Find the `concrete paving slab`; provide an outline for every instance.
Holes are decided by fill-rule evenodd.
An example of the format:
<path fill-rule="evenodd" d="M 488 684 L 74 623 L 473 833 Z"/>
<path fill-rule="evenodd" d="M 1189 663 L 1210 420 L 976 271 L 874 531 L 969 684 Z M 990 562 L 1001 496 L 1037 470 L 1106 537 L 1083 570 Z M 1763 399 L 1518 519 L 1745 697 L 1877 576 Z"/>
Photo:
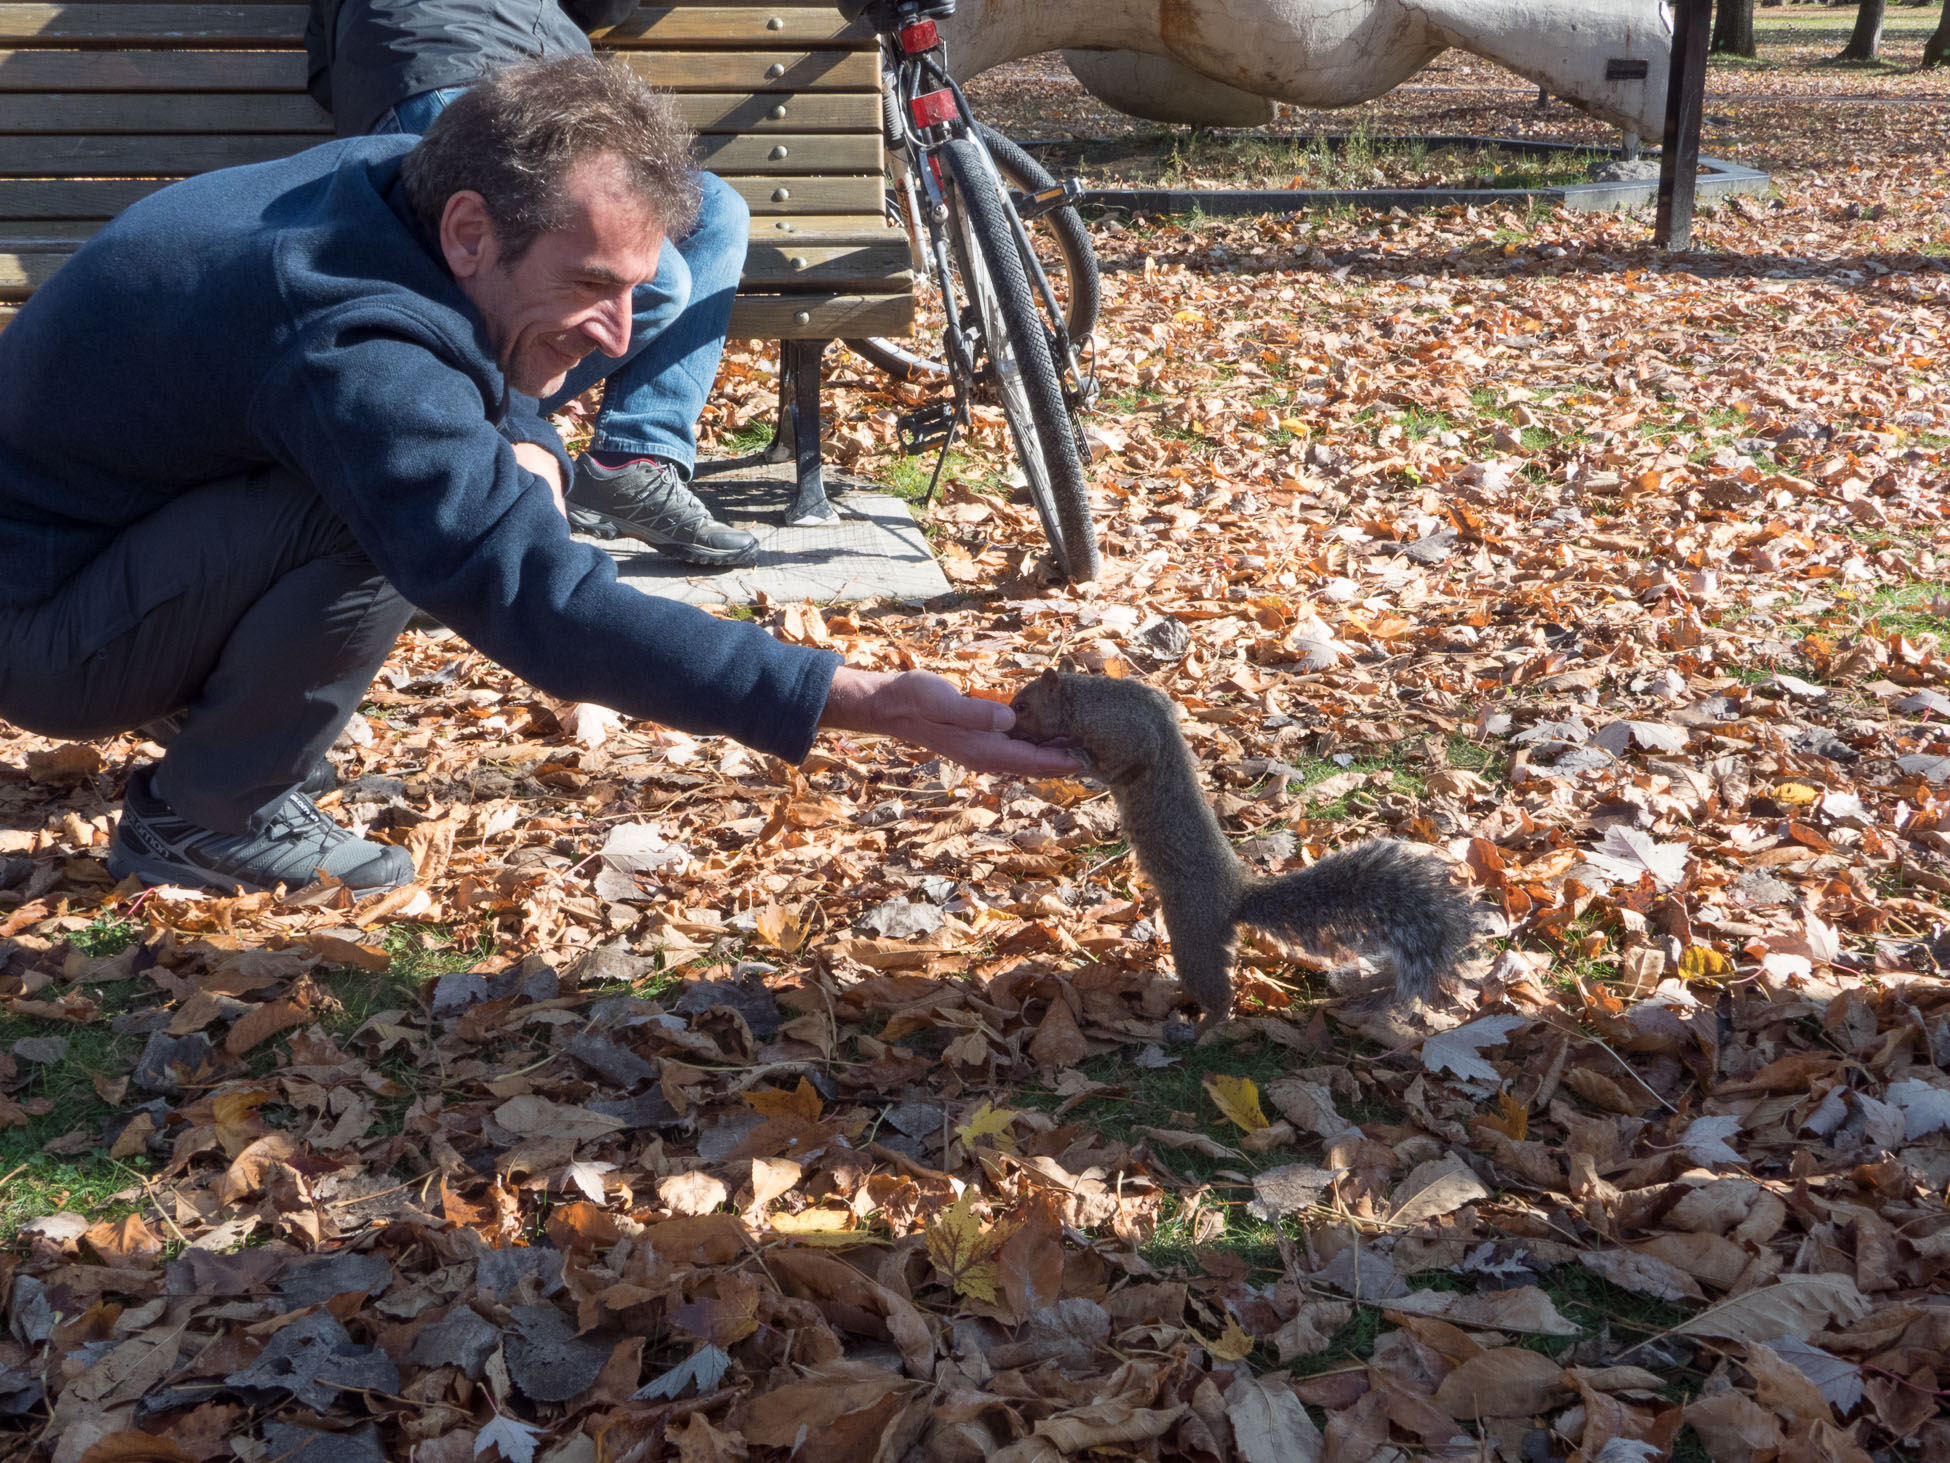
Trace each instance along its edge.
<path fill-rule="evenodd" d="M 721 520 L 754 533 L 759 539 L 759 563 L 749 568 L 710 570 L 669 558 L 632 539 L 599 542 L 617 560 L 619 581 L 645 592 L 693 603 L 752 603 L 761 592 L 770 602 L 846 602 L 879 599 L 926 599 L 949 593 L 950 585 L 932 556 L 907 504 L 866 479 L 827 468 L 824 475 L 830 501 L 840 516 L 836 523 L 790 528 L 782 521 L 794 487 L 790 466 L 754 469 L 701 479 L 695 485 L 702 499 Z"/>

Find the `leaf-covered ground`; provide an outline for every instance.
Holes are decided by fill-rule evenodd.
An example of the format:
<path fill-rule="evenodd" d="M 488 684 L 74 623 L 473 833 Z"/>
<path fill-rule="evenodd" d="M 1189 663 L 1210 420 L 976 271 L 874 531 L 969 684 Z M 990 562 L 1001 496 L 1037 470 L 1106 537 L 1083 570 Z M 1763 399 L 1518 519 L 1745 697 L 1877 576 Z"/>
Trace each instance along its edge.
<path fill-rule="evenodd" d="M 1491 212 L 1106 225 L 1097 482 L 1110 571 L 1080 591 L 1051 582 L 989 417 L 927 518 L 957 595 L 937 603 L 762 610 L 779 635 L 837 646 L 862 665 L 934 667 L 1001 695 L 1053 663 L 1148 677 L 1177 697 L 1228 830 L 1268 869 L 1384 832 L 1441 849 L 1485 911 L 1482 954 L 1433 1010 L 1379 1013 L 1340 999 L 1331 962 L 1247 946 L 1242 1017 L 1193 1047 L 1163 938 L 1100 788 L 977 777 L 878 742 L 827 737 L 803 767 L 548 700 L 438 631 L 407 636 L 342 751 L 341 818 L 414 850 L 422 883 L 361 904 L 332 889 L 230 900 L 112 888 L 101 861 L 135 740 L 66 747 L 0 727 L 0 1297 L 0 1449 L 75 1459 L 808 1459 L 815 1463 L 1305 1460 L 1948 1459 L 1950 1124 L 1950 799 L 1946 477 L 1950 467 L 1950 107 L 1769 99 L 1848 91 L 1860 75 L 1795 61 L 1716 73 L 1709 144 L 1774 168 L 1776 192 L 1703 215 L 1692 256 L 1662 260 L 1644 218 Z M 1405 129 L 1513 132 L 1537 122 L 1521 90 L 1468 76 L 1381 104 Z M 887 449 L 903 398 L 841 360 L 836 449 L 872 476 L 917 481 Z M 737 349 L 712 410 L 720 441 L 750 430 L 773 391 L 761 353 Z"/>

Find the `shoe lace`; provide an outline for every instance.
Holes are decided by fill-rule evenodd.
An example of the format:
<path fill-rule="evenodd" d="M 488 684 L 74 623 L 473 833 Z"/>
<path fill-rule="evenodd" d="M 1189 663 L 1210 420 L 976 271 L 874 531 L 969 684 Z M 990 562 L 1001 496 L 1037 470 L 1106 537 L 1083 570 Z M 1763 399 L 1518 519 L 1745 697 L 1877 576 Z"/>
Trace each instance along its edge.
<path fill-rule="evenodd" d="M 294 791 L 286 797 L 270 820 L 273 830 L 300 836 L 309 835 L 317 837 L 329 847 L 353 836 L 318 808 L 303 794 Z"/>
<path fill-rule="evenodd" d="M 674 469 L 659 464 L 641 491 L 626 496 L 632 515 L 645 526 L 657 530 L 672 530 L 695 533 L 716 523 L 711 514 L 695 496 Z"/>

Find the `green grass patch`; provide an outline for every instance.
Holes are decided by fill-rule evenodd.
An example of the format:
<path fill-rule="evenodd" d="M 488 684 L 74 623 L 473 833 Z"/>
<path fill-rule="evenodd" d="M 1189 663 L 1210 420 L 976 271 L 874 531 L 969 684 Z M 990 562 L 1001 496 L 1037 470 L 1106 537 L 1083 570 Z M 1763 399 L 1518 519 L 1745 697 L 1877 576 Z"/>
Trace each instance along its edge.
<path fill-rule="evenodd" d="M 932 451 L 919 455 L 894 454 L 883 461 L 880 476 L 895 495 L 908 502 L 918 504 L 925 500 L 934 477 L 938 452 Z M 971 466 L 970 461 L 960 453 L 950 450 L 939 480 L 945 483 L 965 474 Z"/>
<path fill-rule="evenodd" d="M 717 446 L 724 456 L 741 456 L 755 454 L 768 446 L 774 438 L 774 430 L 771 424 L 760 421 L 750 421 L 741 427 L 721 433 L 717 439 Z"/>
<path fill-rule="evenodd" d="M 1916 584 L 1900 587 L 1879 589 L 1870 596 L 1866 608 L 1865 627 L 1870 626 L 1883 633 L 1898 633 L 1912 638 L 1925 633 L 1950 638 L 1950 608 L 1931 608 L 1935 605 L 1950 607 L 1950 589 L 1934 585 Z"/>
<path fill-rule="evenodd" d="M 1102 186 L 1149 185 L 1190 188 L 1212 185 L 1269 189 L 1356 190 L 1380 187 L 1456 187 L 1522 190 L 1587 182 L 1592 166 L 1610 155 L 1594 149 L 1532 155 L 1491 145 L 1440 145 L 1419 137 L 1392 137 L 1359 127 L 1348 133 L 1278 134 L 1157 128 L 1120 138 L 1071 143 L 1046 149 L 1043 157 L 1060 171 L 1083 171 Z"/>
<path fill-rule="evenodd" d="M 132 922 L 103 914 L 69 938 L 72 947 L 87 958 L 96 959 L 117 955 L 139 940 L 140 932 Z"/>
<path fill-rule="evenodd" d="M 154 988 L 140 980 L 92 986 L 84 981 L 79 988 L 99 1001 L 100 1017 L 86 1024 L 0 1014 L 0 1050 L 10 1050 L 20 1038 L 58 1036 L 68 1043 L 63 1059 L 47 1064 L 16 1059 L 27 1080 L 9 1096 L 24 1105 L 45 1102 L 48 1110 L 0 1133 L 0 1243 L 11 1241 L 26 1220 L 67 1208 L 96 1220 L 118 1217 L 134 1205 L 116 1197 L 153 1166 L 146 1155 L 110 1159 L 107 1147 L 120 1128 L 120 1116 L 139 1106 L 147 1095 L 130 1089 L 118 1107 L 101 1100 L 95 1080 L 113 1081 L 129 1075 L 147 1039 L 146 1034 L 119 1034 L 111 1028 L 116 1016 L 154 1006 Z M 416 1009 L 422 984 L 446 972 L 471 969 L 492 953 L 491 945 L 458 942 L 440 927 L 407 922 L 389 927 L 380 938 L 394 959 L 384 972 L 325 966 L 315 973 L 326 1002 L 318 1009 L 318 1023 L 336 1040 L 345 1041 L 382 1011 Z M 412 1091 L 380 1103 L 380 1130 L 393 1132 L 427 1078 L 415 1054 L 398 1045 L 377 1060 L 378 1071 Z M 103 918 L 75 935 L 73 945 L 92 958 L 118 953 L 139 938 L 136 926 Z M 271 1076 L 289 1056 L 287 1041 L 268 1042 L 251 1055 L 245 1075 L 256 1078 Z M 78 1152 L 48 1154 L 45 1146 L 74 1133 L 92 1141 Z M 279 1107 L 265 1109 L 274 1120 Z"/>

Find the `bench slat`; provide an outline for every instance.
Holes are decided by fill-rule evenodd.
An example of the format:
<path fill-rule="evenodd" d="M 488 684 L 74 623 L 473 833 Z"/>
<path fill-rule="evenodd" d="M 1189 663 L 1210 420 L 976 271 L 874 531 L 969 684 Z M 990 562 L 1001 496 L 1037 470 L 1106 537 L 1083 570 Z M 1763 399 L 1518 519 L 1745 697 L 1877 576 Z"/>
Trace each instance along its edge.
<path fill-rule="evenodd" d="M 301 42 L 307 13 L 305 4 L 10 4 L 0 4 L 0 40 L 43 44 L 124 43 L 184 45 L 230 44 L 289 45 Z"/>
<path fill-rule="evenodd" d="M 676 56 L 613 51 L 640 76 L 663 88 L 680 93 L 691 91 L 740 91 L 753 92 L 831 90 L 879 91 L 879 59 L 875 53 L 864 51 L 761 52 L 749 53 L 697 51 Z"/>
<path fill-rule="evenodd" d="M 803 248 L 855 248 L 883 246 L 895 241 L 905 247 L 905 233 L 888 229 L 880 217 L 856 215 L 818 215 L 789 219 L 753 219 L 748 246 L 754 251 L 765 246 L 787 251 Z M 0 253 L 71 252 L 101 228 L 106 221 L 98 218 L 0 222 Z"/>
<path fill-rule="evenodd" d="M 755 216 L 776 215 L 850 213 L 874 213 L 884 209 L 884 180 L 877 174 L 858 177 L 811 177 L 783 179 L 729 175 L 724 180 L 741 196 Z"/>
<path fill-rule="evenodd" d="M 863 23 L 844 21 L 835 5 L 818 7 L 743 6 L 731 7 L 702 6 L 644 7 L 599 37 L 604 48 L 694 46 L 843 44 L 871 48 L 876 38 Z"/>
<path fill-rule="evenodd" d="M 798 299 L 781 296 L 741 296 L 735 301 L 727 336 L 736 339 L 840 339 L 864 336 L 900 336 L 913 334 L 915 307 L 911 293 Z"/>
<path fill-rule="evenodd" d="M 238 94 L 166 93 L 0 93 L 0 135 L 89 133 L 102 134 L 277 133 L 308 134 L 322 141 L 333 133 L 330 116 L 304 95 L 273 93 Z M 833 93 L 772 97 L 718 93 L 681 94 L 677 103 L 687 125 L 699 133 L 869 132 L 878 125 L 877 99 L 867 94 Z"/>
<path fill-rule="evenodd" d="M 304 94 L 306 65 L 303 55 L 287 52 L 240 52 L 236 53 L 157 51 L 88 52 L 0 49 L 0 91 L 281 91 Z"/>
<path fill-rule="evenodd" d="M 173 135 L 200 133 L 272 133 L 307 134 L 315 141 L 331 137 L 331 117 L 306 96 L 272 93 L 226 95 L 150 93 L 123 94 L 73 93 L 54 94 L 0 93 L 0 134 L 11 136 L 54 135 L 71 133 Z"/>
<path fill-rule="evenodd" d="M 301 46 L 308 6 L 277 3 L 235 4 L 40 4 L 0 3 L 0 40 L 9 44 L 214 46 L 218 45 Z M 605 46 L 669 48 L 674 45 L 721 47 L 757 45 L 775 47 L 833 44 L 870 47 L 874 37 L 862 24 L 845 22 L 835 7 L 733 6 L 644 7 L 601 37 Z"/>
<path fill-rule="evenodd" d="M 118 179 L 54 178 L 0 179 L 0 221 L 107 219 L 137 200 L 175 180 L 169 177 Z M 756 214 L 766 218 L 849 214 L 878 216 L 884 205 L 883 183 L 879 177 L 815 177 L 784 179 L 734 176 L 726 180 Z"/>
<path fill-rule="evenodd" d="M 881 138 L 877 135 L 844 134 L 812 136 L 781 134 L 754 137 L 715 134 L 698 137 L 695 151 L 701 165 L 721 175 L 760 174 L 789 177 L 807 174 L 879 174 L 882 165 Z"/>
<path fill-rule="evenodd" d="M 149 177 L 167 172 L 194 173 L 288 156 L 322 140 L 314 134 L 235 135 L 183 133 L 171 135 L 129 134 L 26 136 L 0 134 L 0 177 Z M 764 137 L 706 135 L 697 140 L 699 162 L 720 174 L 757 174 L 788 180 L 811 173 L 863 174 L 880 168 L 879 137 L 842 134 L 808 137 L 791 134 Z"/>
<path fill-rule="evenodd" d="M 913 296 L 904 294 L 795 299 L 790 297 L 740 297 L 734 304 L 729 333 L 734 339 L 833 339 L 875 335 L 892 336 L 911 334 L 914 320 Z M 4 328 L 17 312 L 16 308 L 0 305 L 0 330 Z"/>
<path fill-rule="evenodd" d="M 307 66 L 301 53 L 257 51 L 227 53 L 172 50 L 25 50 L 0 48 L 0 90 L 67 92 L 102 91 L 285 91 L 303 94 Z M 760 52 L 706 51 L 687 53 L 616 51 L 633 71 L 658 86 L 676 93 L 878 92 L 878 61 L 871 52 L 829 50 Z"/>
<path fill-rule="evenodd" d="M 906 287 L 909 258 L 904 237 L 853 244 L 756 244 L 748 256 L 743 277 L 743 288 L 794 294 L 841 291 L 889 291 Z M 18 303 L 49 280 L 73 254 L 73 244 L 55 240 L 53 247 L 0 252 L 0 299 Z"/>

